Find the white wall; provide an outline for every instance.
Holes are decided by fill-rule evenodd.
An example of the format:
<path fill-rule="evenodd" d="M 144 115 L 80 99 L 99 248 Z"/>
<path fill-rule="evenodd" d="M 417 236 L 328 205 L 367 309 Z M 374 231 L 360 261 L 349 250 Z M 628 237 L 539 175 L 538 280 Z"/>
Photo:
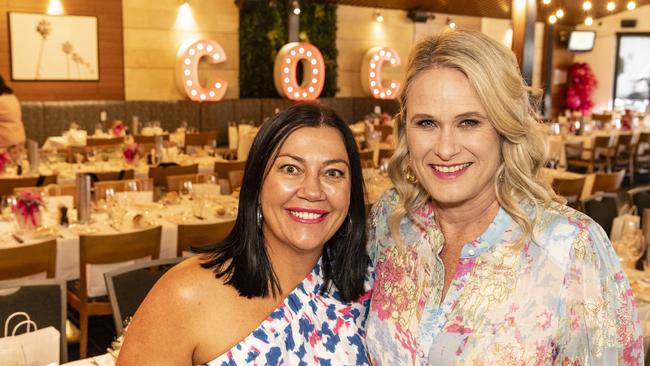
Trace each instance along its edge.
<path fill-rule="evenodd" d="M 632 11 L 627 11 L 595 20 L 592 27 L 581 26 L 577 29 L 592 29 L 596 31 L 596 38 L 593 51 L 582 53 L 577 53 L 575 57 L 575 62 L 585 62 L 589 64 L 598 82 L 598 84 L 592 96 L 594 103 L 594 110 L 599 111 L 611 109 L 613 102 L 612 96 L 614 87 L 616 50 L 617 46 L 616 39 L 616 33 L 629 32 L 650 32 L 650 5 L 644 5 Z M 637 23 L 636 28 L 620 28 L 620 21 L 623 19 L 636 19 Z M 618 6 L 624 6 L 620 2 Z"/>

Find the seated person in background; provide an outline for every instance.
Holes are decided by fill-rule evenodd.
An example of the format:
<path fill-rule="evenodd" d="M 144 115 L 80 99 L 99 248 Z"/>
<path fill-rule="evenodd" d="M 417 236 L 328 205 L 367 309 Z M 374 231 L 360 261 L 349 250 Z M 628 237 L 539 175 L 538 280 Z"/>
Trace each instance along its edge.
<path fill-rule="evenodd" d="M 24 127 L 21 117 L 21 109 L 20 104 L 12 89 L 7 85 L 5 83 L 4 79 L 0 75 L 0 151 L 15 145 L 23 145 L 26 139 Z"/>
<path fill-rule="evenodd" d="M 129 325 L 117 365 L 198 364 L 210 365 L 237 364 L 308 364 L 359 365 L 368 364 L 363 340 L 370 285 L 364 285 L 368 261 L 365 249 L 365 226 L 364 193 L 360 162 L 351 130 L 332 110 L 314 104 L 298 104 L 279 114 L 262 126 L 252 145 L 241 189 L 238 216 L 233 230 L 223 242 L 201 250 L 204 254 L 190 258 L 169 271 L 152 289 Z"/>

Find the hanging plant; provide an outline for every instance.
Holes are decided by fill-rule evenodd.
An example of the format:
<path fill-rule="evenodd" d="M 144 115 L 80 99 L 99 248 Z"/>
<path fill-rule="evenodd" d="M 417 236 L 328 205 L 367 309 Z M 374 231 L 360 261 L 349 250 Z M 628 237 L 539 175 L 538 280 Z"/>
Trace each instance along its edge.
<path fill-rule="evenodd" d="M 565 102 L 567 107 L 571 110 L 575 111 L 586 112 L 590 111 L 593 106 L 593 102 L 591 99 L 592 92 L 597 85 L 597 81 L 588 64 L 586 63 L 574 63 L 569 70 L 569 86 L 567 90 Z"/>

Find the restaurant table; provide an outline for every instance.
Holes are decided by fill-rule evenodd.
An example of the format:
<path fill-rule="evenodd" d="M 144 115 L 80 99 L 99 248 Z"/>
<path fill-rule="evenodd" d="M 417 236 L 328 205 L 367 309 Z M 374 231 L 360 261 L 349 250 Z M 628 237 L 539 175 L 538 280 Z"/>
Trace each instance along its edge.
<path fill-rule="evenodd" d="M 127 205 L 126 213 L 122 225 L 118 225 L 110 223 L 108 212 L 95 212 L 92 216 L 93 222 L 89 225 L 77 226 L 73 224 L 68 228 L 55 225 L 55 212 L 50 212 L 44 215 L 44 223 L 51 228 L 51 232 L 44 231 L 37 235 L 26 233 L 18 234 L 23 243 L 19 243 L 12 235 L 17 231 L 12 221 L 0 221 L 0 247 L 13 247 L 48 240 L 56 236 L 57 250 L 55 277 L 59 279 L 72 280 L 79 278 L 79 241 L 80 235 L 101 235 L 126 233 L 149 228 L 159 224 L 162 228 L 160 254 L 160 258 L 176 258 L 178 238 L 178 225 L 183 224 L 204 224 L 231 221 L 235 219 L 238 202 L 236 198 L 229 196 L 213 196 L 202 201 L 185 199 L 181 199 L 178 203 L 165 205 L 158 203 L 142 203 L 134 202 Z M 90 266 L 89 273 L 90 280 L 89 291 L 92 296 L 100 296 L 106 294 L 103 278 L 103 273 L 126 264 L 130 264 L 135 262 L 130 262 L 113 265 L 104 265 Z M 134 228 L 133 219 L 137 215 L 142 215 L 144 224 Z M 216 211 L 219 207 L 224 209 L 225 214 L 219 216 Z M 200 206 L 200 213 L 195 215 L 197 201 Z M 70 210 L 70 217 L 74 217 L 74 210 Z M 145 192 L 133 192 L 140 195 Z"/>

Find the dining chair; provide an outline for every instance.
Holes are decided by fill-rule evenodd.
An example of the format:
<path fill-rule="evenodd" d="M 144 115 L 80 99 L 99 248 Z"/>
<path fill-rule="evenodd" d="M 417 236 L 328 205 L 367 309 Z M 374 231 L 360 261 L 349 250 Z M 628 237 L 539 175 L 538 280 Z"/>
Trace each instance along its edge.
<path fill-rule="evenodd" d="M 124 137 L 99 138 L 88 137 L 86 140 L 86 146 L 88 147 L 105 146 L 111 146 L 120 145 L 124 143 Z"/>
<path fill-rule="evenodd" d="M 46 278 L 54 278 L 56 266 L 56 240 L 53 239 L 34 244 L 5 247 L 0 248 L 0 280 L 18 279 L 22 277 L 32 276 L 44 273 Z"/>
<path fill-rule="evenodd" d="M 28 314 L 30 319 L 35 322 L 39 329 L 43 329 L 52 326 L 59 332 L 59 350 L 47 350 L 59 355 L 58 360 L 50 360 L 55 364 L 68 362 L 67 351 L 66 324 L 67 313 L 65 287 L 64 280 L 49 278 L 47 279 L 24 279 L 0 281 L 0 324 L 4 324 L 10 316 L 19 311 Z"/>
<path fill-rule="evenodd" d="M 226 192 L 231 192 L 237 188 L 240 187 L 243 180 L 243 174 L 245 167 L 246 161 L 217 161 L 214 165 L 214 170 L 217 174 L 220 179 L 226 180 L 227 185 L 226 188 Z"/>
<path fill-rule="evenodd" d="M 68 282 L 67 297 L 68 304 L 79 313 L 80 331 L 80 358 L 85 358 L 87 354 L 88 338 L 88 317 L 95 315 L 111 315 L 111 303 L 106 296 L 91 297 L 88 293 L 89 280 L 88 275 L 88 265 L 97 265 L 116 264 L 146 258 L 150 260 L 158 259 L 160 251 L 161 227 L 157 226 L 149 229 L 135 232 L 109 235 L 81 235 L 79 245 L 79 260 L 80 280 Z"/>
<path fill-rule="evenodd" d="M 152 135 L 134 135 L 133 138 L 135 143 L 140 144 L 145 144 L 153 146 L 155 144 L 155 140 L 156 136 Z M 162 137 L 163 141 L 169 141 L 170 137 L 169 134 L 163 134 Z"/>
<path fill-rule="evenodd" d="M 385 125 L 374 125 L 374 130 L 377 131 L 381 132 L 381 141 L 386 141 L 388 137 L 394 133 L 394 129 L 393 126 Z"/>
<path fill-rule="evenodd" d="M 638 187 L 630 190 L 627 193 L 629 200 L 637 209 L 637 215 L 643 213 L 646 209 L 650 209 L 650 184 L 642 187 Z"/>
<path fill-rule="evenodd" d="M 616 193 L 620 188 L 626 172 L 625 169 L 617 172 L 611 173 L 596 173 L 593 184 L 592 192 L 596 193 L 599 192 Z"/>
<path fill-rule="evenodd" d="M 129 191 L 129 187 L 133 186 L 134 183 L 138 191 L 153 191 L 154 189 L 153 178 L 137 178 L 135 179 L 124 180 L 108 181 L 102 181 L 95 183 L 94 188 L 94 196 L 95 200 L 105 199 L 107 190 L 112 189 L 114 193 L 120 192 L 124 192 Z"/>
<path fill-rule="evenodd" d="M 381 148 L 379 149 L 378 158 L 378 162 L 377 160 L 378 165 L 381 165 L 383 160 L 392 158 L 393 155 L 395 150 L 394 148 Z"/>
<path fill-rule="evenodd" d="M 57 175 L 41 175 L 39 176 L 31 177 L 9 178 L 0 178 L 0 196 L 12 195 L 15 188 L 24 187 L 32 187 L 37 186 L 39 187 L 57 183 Z"/>
<path fill-rule="evenodd" d="M 158 280 L 171 268 L 183 260 L 183 258 L 169 258 L 167 259 L 160 259 L 141 263 L 137 263 L 104 273 L 107 291 L 111 307 L 117 335 L 123 334 L 125 322 L 128 318 L 132 317 L 148 293 Z"/>
<path fill-rule="evenodd" d="M 635 173 L 642 174 L 646 174 L 650 173 L 650 132 L 641 132 L 638 141 L 636 145 L 636 150 L 634 156 L 634 165 Z"/>
<path fill-rule="evenodd" d="M 612 225 L 614 220 L 618 215 L 618 208 L 619 208 L 617 195 L 613 193 L 597 193 L 592 195 L 581 201 L 581 204 L 583 208 L 583 212 L 590 217 L 601 226 L 608 236 L 611 234 Z"/>
<path fill-rule="evenodd" d="M 173 175 L 177 175 L 198 174 L 198 164 L 184 166 L 174 165 L 167 166 L 161 165 L 154 167 L 149 167 L 149 177 L 153 179 L 154 186 L 166 186 L 166 178 Z"/>
<path fill-rule="evenodd" d="M 554 178 L 552 182 L 552 186 L 555 193 L 563 197 L 567 200 L 567 205 L 575 209 L 580 210 L 581 208 L 580 203 L 580 199 L 584 186 L 586 178 L 584 176 L 579 178 Z"/>
<path fill-rule="evenodd" d="M 222 222 L 205 224 L 182 224 L 178 226 L 177 255 L 179 257 L 187 256 L 192 247 L 200 247 L 221 242 L 231 231 L 234 226 L 235 220 L 230 220 Z"/>
<path fill-rule="evenodd" d="M 565 144 L 568 167 L 574 167 L 585 168 L 588 173 L 592 173 L 596 170 L 601 171 L 611 171 L 611 160 L 613 148 L 613 136 L 595 136 L 593 147 L 589 148 L 582 146 L 577 155 L 572 153 L 569 149 L 571 144 Z M 583 153 L 585 152 L 589 153 L 587 158 L 583 158 Z"/>
<path fill-rule="evenodd" d="M 94 184 L 98 182 L 107 181 L 114 181 L 127 180 L 134 179 L 134 169 L 125 169 L 117 171 L 98 172 L 88 173 L 91 178 L 91 182 Z"/>
<path fill-rule="evenodd" d="M 173 191 L 180 192 L 183 187 L 183 183 L 188 182 L 188 181 L 194 184 L 207 183 L 212 181 L 216 183 L 218 182 L 218 175 L 215 173 L 199 173 L 195 174 L 179 175 L 166 176 L 166 186 L 168 192 Z"/>
<path fill-rule="evenodd" d="M 206 146 L 216 146 L 217 138 L 217 131 L 204 131 L 206 132 L 192 133 L 186 133 L 185 136 L 184 145 L 187 149 L 188 146 L 197 146 L 201 147 Z"/>
<path fill-rule="evenodd" d="M 627 177 L 629 174 L 629 182 L 630 186 L 634 186 L 634 158 L 636 151 L 637 144 L 633 142 L 635 137 L 631 134 L 620 134 L 618 138 L 617 142 L 612 152 L 612 158 L 611 165 L 613 170 L 625 169 Z"/>
<path fill-rule="evenodd" d="M 361 161 L 362 168 L 373 168 L 375 167 L 374 160 L 374 150 L 360 150 L 359 153 L 359 157 Z"/>

